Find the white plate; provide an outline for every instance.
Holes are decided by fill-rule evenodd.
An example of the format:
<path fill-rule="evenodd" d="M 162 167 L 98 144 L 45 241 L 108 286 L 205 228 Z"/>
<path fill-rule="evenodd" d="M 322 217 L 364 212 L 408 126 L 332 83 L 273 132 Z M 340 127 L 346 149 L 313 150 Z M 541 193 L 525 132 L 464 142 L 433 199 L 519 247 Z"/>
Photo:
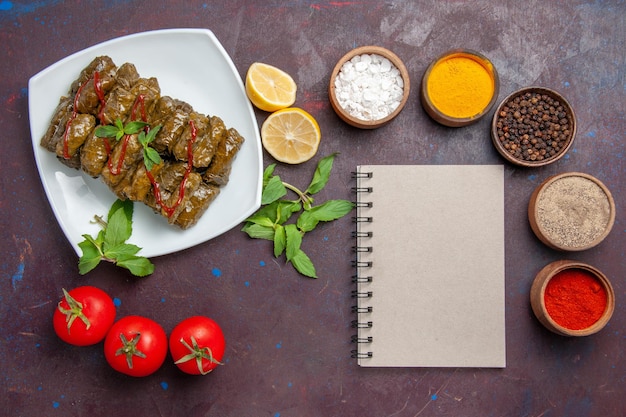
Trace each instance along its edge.
<path fill-rule="evenodd" d="M 220 116 L 228 128 L 234 127 L 246 140 L 235 159 L 229 181 L 195 226 L 185 230 L 168 224 L 165 218 L 155 213 L 146 205 L 138 203 L 134 205 L 133 233 L 129 241 L 141 247 L 140 256 L 154 257 L 182 250 L 214 238 L 236 226 L 260 207 L 262 183 L 262 147 L 258 127 L 252 106 L 246 96 L 241 78 L 229 56 L 211 31 L 199 29 L 172 29 L 140 33 L 111 40 L 88 48 L 63 59 L 32 77 L 29 82 L 29 119 L 35 158 L 44 188 L 58 222 L 78 255 L 83 254 L 77 244 L 83 240 L 82 234 L 96 235 L 100 228 L 92 222 L 95 215 L 106 215 L 116 197 L 100 179 L 94 179 L 81 171 L 69 168 L 57 160 L 55 155 L 40 146 L 40 141 L 47 128 L 60 97 L 67 94 L 70 86 L 80 73 L 97 55 L 109 55 L 118 66 L 126 62 L 134 63 L 141 77 L 157 77 L 162 94 L 185 101 L 201 113 Z"/>

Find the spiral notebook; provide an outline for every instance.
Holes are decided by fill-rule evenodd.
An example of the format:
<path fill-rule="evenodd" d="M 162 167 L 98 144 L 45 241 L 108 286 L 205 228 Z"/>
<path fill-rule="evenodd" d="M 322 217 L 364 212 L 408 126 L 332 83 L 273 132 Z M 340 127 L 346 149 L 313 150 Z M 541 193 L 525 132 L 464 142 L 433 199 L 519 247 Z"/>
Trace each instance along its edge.
<path fill-rule="evenodd" d="M 502 165 L 362 165 L 354 173 L 357 197 L 354 289 L 355 305 L 353 326 L 357 329 L 352 341 L 356 344 L 353 355 L 362 367 L 478 367 L 501 368 L 506 366 L 505 342 L 504 235 L 504 173 Z"/>

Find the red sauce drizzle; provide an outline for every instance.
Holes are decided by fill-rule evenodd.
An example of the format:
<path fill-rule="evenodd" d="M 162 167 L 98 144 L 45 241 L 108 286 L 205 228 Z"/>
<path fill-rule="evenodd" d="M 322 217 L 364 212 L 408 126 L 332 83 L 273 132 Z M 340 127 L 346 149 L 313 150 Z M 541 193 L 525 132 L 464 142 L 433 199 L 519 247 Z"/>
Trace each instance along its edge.
<path fill-rule="evenodd" d="M 108 138 L 104 138 L 105 148 L 109 157 L 107 163 L 109 170 L 112 175 L 118 175 L 121 171 L 126 151 L 130 137 L 130 135 L 124 135 L 121 146 L 122 146 L 119 158 L 115 166 L 111 156 L 112 150 Z M 136 121 L 137 108 L 139 107 L 142 121 L 147 122 L 147 117 L 145 109 L 145 96 L 140 94 L 136 99 L 131 110 L 131 121 Z"/>
<path fill-rule="evenodd" d="M 131 121 L 135 121 L 137 120 L 136 115 L 138 106 L 140 109 L 141 119 L 143 122 L 147 122 L 147 117 L 145 109 L 145 97 L 143 94 L 139 94 L 141 95 L 138 95 L 135 101 L 131 110 Z"/>
<path fill-rule="evenodd" d="M 162 199 L 159 185 L 150 171 L 145 171 L 153 186 L 155 198 L 157 203 L 167 215 L 169 218 L 173 215 L 176 209 L 183 201 L 185 194 L 185 187 L 189 176 L 193 167 L 193 144 L 195 143 L 197 135 L 197 130 L 192 120 L 189 121 L 191 131 L 191 135 L 187 143 L 187 153 L 188 159 L 186 169 L 182 180 L 179 186 L 179 194 L 177 200 L 173 206 L 167 206 Z"/>
<path fill-rule="evenodd" d="M 72 113 L 66 124 L 63 139 L 63 158 L 67 160 L 71 158 L 69 154 L 69 129 L 72 123 L 78 115 L 77 108 L 79 98 L 84 86 L 92 79 L 90 78 L 80 86 L 74 98 L 73 103 Z M 100 77 L 97 71 L 94 73 L 94 77 Z"/>
<path fill-rule="evenodd" d="M 94 74 L 94 89 L 99 100 L 100 104 L 100 110 L 98 114 L 98 118 L 101 124 L 104 124 L 104 109 L 106 103 L 104 93 L 102 90 L 100 80 L 99 72 L 97 70 Z"/>

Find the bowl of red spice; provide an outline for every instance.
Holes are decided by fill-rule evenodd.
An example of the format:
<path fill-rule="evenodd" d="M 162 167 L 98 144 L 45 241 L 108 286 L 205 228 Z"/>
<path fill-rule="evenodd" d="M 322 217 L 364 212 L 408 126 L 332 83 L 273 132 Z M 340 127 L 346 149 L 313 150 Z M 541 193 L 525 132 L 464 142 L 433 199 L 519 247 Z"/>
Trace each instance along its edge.
<path fill-rule="evenodd" d="M 396 54 L 385 48 L 377 46 L 363 46 L 354 49 L 345 54 L 336 64 L 331 74 L 328 93 L 331 106 L 339 117 L 351 126 L 363 129 L 374 129 L 384 126 L 396 117 L 403 109 L 408 99 L 410 91 L 410 78 L 405 65 Z"/>
<path fill-rule="evenodd" d="M 609 321 L 613 313 L 615 304 L 615 296 L 613 288 L 607 277 L 595 267 L 585 263 L 569 260 L 559 260 L 546 265 L 536 276 L 532 284 L 530 292 L 530 299 L 532 310 L 539 321 L 549 330 L 557 334 L 567 336 L 586 336 L 599 332 Z"/>
<path fill-rule="evenodd" d="M 527 87 L 514 92 L 505 98 L 497 108 L 492 119 L 491 135 L 493 144 L 497 151 L 508 161 L 518 166 L 531 167 L 538 167 L 553 163 L 563 157 L 573 144 L 576 132 L 576 118 L 572 107 L 562 95 L 552 89 L 541 87 Z"/>
<path fill-rule="evenodd" d="M 496 103 L 499 90 L 499 78 L 495 67 L 488 58 L 478 52 L 465 49 L 454 49 L 443 54 L 435 59 L 427 68 L 422 78 L 420 93 L 420 98 L 422 106 L 428 115 L 437 122 L 447 127 L 462 127 L 475 123 L 488 113 Z"/>

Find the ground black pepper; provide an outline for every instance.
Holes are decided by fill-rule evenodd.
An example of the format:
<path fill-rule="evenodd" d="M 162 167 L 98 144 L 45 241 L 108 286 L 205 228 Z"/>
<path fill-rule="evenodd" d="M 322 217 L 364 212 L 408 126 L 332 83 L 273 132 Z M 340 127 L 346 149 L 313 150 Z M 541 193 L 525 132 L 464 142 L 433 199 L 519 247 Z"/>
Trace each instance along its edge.
<path fill-rule="evenodd" d="M 499 141 L 507 152 L 512 156 L 518 159 L 531 162 L 536 161 L 543 161 L 554 157 L 566 147 L 572 133 L 573 122 L 571 114 L 567 112 L 562 103 L 549 95 L 536 92 L 525 92 L 512 98 L 500 108 L 496 122 L 497 136 Z"/>

